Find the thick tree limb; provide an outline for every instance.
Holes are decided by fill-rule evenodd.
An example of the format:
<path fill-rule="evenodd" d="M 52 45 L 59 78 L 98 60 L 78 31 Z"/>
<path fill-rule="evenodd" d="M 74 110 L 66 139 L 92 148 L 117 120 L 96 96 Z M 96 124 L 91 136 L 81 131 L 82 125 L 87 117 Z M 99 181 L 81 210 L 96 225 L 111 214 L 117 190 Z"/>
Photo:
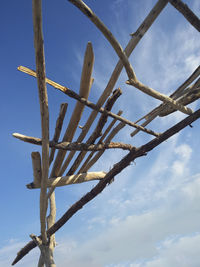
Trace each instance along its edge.
<path fill-rule="evenodd" d="M 70 207 L 64 215 L 47 231 L 49 236 L 53 234 L 61 228 L 72 216 L 86 204 L 98 195 L 106 186 L 113 178 L 129 165 L 133 161 L 137 158 L 145 155 L 159 145 L 183 129 L 195 121 L 200 118 L 200 109 L 199 109 L 191 115 L 187 117 L 164 132 L 157 138 L 155 138 L 146 144 L 138 148 L 131 151 L 121 160 L 116 164 L 113 167 L 106 175 L 104 179 L 101 181 L 89 192 L 78 201 Z M 13 262 L 12 265 L 16 264 L 19 260 L 23 258 L 26 254 L 36 246 L 34 242 L 30 242 L 23 248 L 18 252 L 17 256 Z"/>
<path fill-rule="evenodd" d="M 41 184 L 42 175 L 41 160 L 40 153 L 38 152 L 33 152 L 31 153 L 32 161 L 33 171 L 34 183 L 38 183 Z"/>
<path fill-rule="evenodd" d="M 68 176 L 52 178 L 48 179 L 47 187 L 58 187 L 65 186 L 70 184 L 74 184 L 86 182 L 96 180 L 100 180 L 104 178 L 106 174 L 106 172 L 87 172 L 89 173 L 84 173 Z M 37 182 L 33 181 L 35 182 L 26 185 L 28 189 L 33 189 L 40 188 L 41 186 L 41 184 Z"/>
<path fill-rule="evenodd" d="M 38 87 L 39 96 L 40 104 L 41 119 L 42 131 L 42 179 L 41 183 L 40 204 L 40 215 L 41 231 L 43 244 L 47 243 L 46 230 L 46 222 L 47 202 L 47 198 L 46 194 L 47 188 L 46 186 L 48 178 L 49 164 L 49 120 L 48 101 L 46 85 L 45 78 L 46 80 L 45 68 L 44 49 L 43 45 L 42 22 L 41 0 L 33 0 L 33 13 L 34 35 L 35 56 L 36 58 L 36 68 Z"/>
<path fill-rule="evenodd" d="M 195 27 L 199 32 L 200 30 L 200 20 L 192 11 L 187 5 L 180 0 L 169 0 L 170 3 L 185 17 L 193 27 Z"/>

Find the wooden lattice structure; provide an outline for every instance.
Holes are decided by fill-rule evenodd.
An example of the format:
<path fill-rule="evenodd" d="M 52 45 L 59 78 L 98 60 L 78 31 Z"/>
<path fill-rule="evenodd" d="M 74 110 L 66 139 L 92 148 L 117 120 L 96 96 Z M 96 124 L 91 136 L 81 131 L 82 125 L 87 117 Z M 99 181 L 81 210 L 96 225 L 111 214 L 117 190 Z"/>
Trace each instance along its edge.
<path fill-rule="evenodd" d="M 186 106 L 200 98 L 200 65 L 169 97 L 145 85 L 137 79 L 135 72 L 128 58 L 137 45 L 167 4 L 172 5 L 200 32 L 200 20 L 181 0 L 158 0 L 156 4 L 135 33 L 131 34 L 131 38 L 124 51 L 108 29 L 84 2 L 80 0 L 68 0 L 74 5 L 80 9 L 96 26 L 108 40 L 119 57 L 119 61 L 116 66 L 104 91 L 96 103 L 92 103 L 88 99 L 90 90 L 93 82 L 92 73 L 94 62 L 94 56 L 92 44 L 88 43 L 85 53 L 80 86 L 79 94 L 68 88 L 46 78 L 42 29 L 41 6 L 41 0 L 33 0 L 34 39 L 36 60 L 36 71 L 21 66 L 17 69 L 37 78 L 38 84 L 41 114 L 42 134 L 42 139 L 15 133 L 13 136 L 23 141 L 42 146 L 42 158 L 39 152 L 32 152 L 32 158 L 34 181 L 26 186 L 30 189 L 40 188 L 40 212 L 41 236 L 30 235 L 34 239 L 21 249 L 13 263 L 13 265 L 21 259 L 32 249 L 37 246 L 41 249 L 41 255 L 38 266 L 55 266 L 53 258 L 53 252 L 55 245 L 55 232 L 59 229 L 79 210 L 87 203 L 98 195 L 106 186 L 112 182 L 113 178 L 137 158 L 145 155 L 154 148 L 196 120 L 200 117 L 200 109 L 195 112 Z M 124 66 L 128 77 L 126 83 L 161 101 L 160 105 L 144 116 L 133 122 L 121 116 L 122 110 L 115 114 L 111 111 L 113 106 L 122 93 L 120 88 L 115 89 L 115 84 Z M 67 110 L 67 104 L 61 104 L 58 118 L 56 124 L 53 140 L 49 141 L 49 116 L 46 83 L 52 86 L 77 101 L 62 141 L 59 140 L 64 118 Z M 95 187 L 67 210 L 65 214 L 55 223 L 56 212 L 54 191 L 56 187 L 85 182 L 92 180 L 100 180 Z M 127 155 L 117 163 L 113 162 L 113 168 L 106 172 L 88 172 L 91 167 L 101 158 L 107 149 L 123 149 L 128 151 Z M 139 147 L 133 147 L 132 145 L 119 142 L 112 142 L 113 138 L 127 125 L 133 127 L 132 137 L 142 131 L 154 137 L 151 141 Z M 165 116 L 178 110 L 186 114 L 186 118 L 162 133 L 157 133 L 153 130 L 145 127 L 156 118 Z M 78 139 L 74 141 L 74 136 L 86 105 L 92 109 L 91 114 L 83 127 Z M 96 124 L 95 130 L 90 135 L 89 131 L 92 124 Z M 105 126 L 109 117 L 113 118 L 105 130 Z M 46 216 L 49 200 L 50 214 Z M 74 160 L 76 151 L 80 151 L 78 155 Z M 49 175 L 49 165 L 53 166 Z M 97 121 L 97 115 L 101 113 L 100 117 Z"/>

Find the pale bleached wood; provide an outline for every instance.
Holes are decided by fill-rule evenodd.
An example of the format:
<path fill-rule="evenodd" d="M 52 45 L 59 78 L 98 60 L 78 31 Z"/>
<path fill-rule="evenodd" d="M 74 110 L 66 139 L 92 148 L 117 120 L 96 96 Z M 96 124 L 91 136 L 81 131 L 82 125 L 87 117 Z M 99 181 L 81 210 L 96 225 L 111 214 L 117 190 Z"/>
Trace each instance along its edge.
<path fill-rule="evenodd" d="M 91 77 L 93 69 L 94 61 L 94 55 L 93 51 L 92 44 L 89 42 L 86 49 L 84 59 L 81 78 L 80 87 L 79 93 L 80 97 L 87 99 L 89 95 L 91 82 Z M 70 142 L 72 141 L 74 135 L 77 128 L 83 112 L 84 106 L 82 103 L 78 102 L 77 103 L 74 110 L 74 111 L 72 115 L 68 126 L 62 141 L 65 142 L 65 141 Z M 59 175 L 60 168 L 66 154 L 66 151 L 60 150 L 55 160 L 52 171 L 51 176 L 55 176 Z"/>
<path fill-rule="evenodd" d="M 33 171 L 34 183 L 38 183 L 41 184 L 42 174 L 41 161 L 41 157 L 39 152 L 32 152 L 31 155 L 32 161 Z"/>
<path fill-rule="evenodd" d="M 67 95 L 79 101 L 85 105 L 97 111 L 98 112 L 105 114 L 122 122 L 123 122 L 128 125 L 135 128 L 154 136 L 159 136 L 159 133 L 157 133 L 149 129 L 147 129 L 141 126 L 134 123 L 127 119 L 117 115 L 111 112 L 107 111 L 103 108 L 100 108 L 98 104 L 95 105 L 95 104 L 81 97 L 73 91 L 66 87 L 60 85 L 48 79 L 46 79 L 46 82 L 51 85 L 55 88 L 61 91 Z M 77 141 L 77 142 L 81 142 L 82 138 L 84 138 L 88 131 L 91 125 L 90 124 L 91 123 L 93 123 L 93 121 L 91 121 L 96 118 L 96 114 L 95 116 L 91 115 L 92 119 L 89 124 L 89 121 L 88 119 L 88 123 L 86 128 L 85 125 L 82 131 L 83 134 L 81 136 Z M 19 70 L 34 77 L 36 77 L 36 73 L 32 70 L 28 68 L 20 66 L 18 69 Z"/>
<path fill-rule="evenodd" d="M 191 91 L 194 87 L 194 89 L 198 87 L 198 81 L 193 85 L 187 88 L 186 87 L 190 85 L 195 79 L 199 77 L 200 73 L 200 66 L 198 66 L 192 74 L 170 95 L 171 98 L 175 98 L 176 99 L 184 94 L 188 91 Z M 174 110 L 166 104 L 162 104 L 155 108 L 147 114 L 136 121 L 135 123 L 138 123 L 144 119 L 146 120 L 145 122 L 140 125 L 144 127 L 146 126 L 158 116 L 162 115 L 163 114 L 167 115 L 167 111 L 170 110 Z M 136 130 L 131 133 L 131 137 L 135 136 L 139 131 L 137 128 Z M 187 101 L 183 101 L 183 105 L 184 104 L 190 103 Z M 195 101 L 198 97 L 198 95 L 195 95 L 196 98 Z M 194 100 L 189 97 L 188 99 Z"/>
<path fill-rule="evenodd" d="M 101 136 L 102 130 L 105 125 L 107 121 L 108 115 L 106 114 L 102 114 L 94 130 L 86 142 L 88 144 L 94 144 L 97 138 L 98 138 Z M 116 101 L 122 93 L 121 89 L 119 88 L 115 90 L 114 89 L 112 96 L 109 97 L 106 103 L 105 108 L 106 111 L 110 111 Z M 81 151 L 75 160 L 71 167 L 67 173 L 67 175 L 69 175 L 74 174 L 77 169 L 85 156 L 87 152 L 85 151 Z M 64 173 L 66 166 L 63 165 L 61 171 L 61 173 Z"/>
<path fill-rule="evenodd" d="M 137 88 L 143 92 L 155 98 L 156 99 L 160 100 L 170 105 L 174 108 L 188 115 L 192 114 L 193 113 L 192 109 L 191 109 L 180 104 L 176 101 L 169 97 L 145 85 L 138 81 L 130 80 L 126 82 L 126 83 L 133 86 Z"/>
<path fill-rule="evenodd" d="M 102 192 L 114 177 L 120 173 L 127 167 L 137 158 L 142 156 L 146 156 L 149 152 L 185 128 L 192 123 L 200 118 L 200 108 L 191 115 L 187 117 L 167 130 L 158 138 L 154 138 L 154 139 L 135 150 L 135 149 L 130 152 L 122 159 L 118 163 L 114 164 L 113 168 L 106 174 L 105 178 L 100 181 L 91 191 L 86 194 L 79 200 L 70 207 L 65 213 L 48 231 L 48 236 L 50 236 L 56 232 L 75 214 L 81 209 L 89 202 Z M 32 241 L 24 246 L 18 253 L 12 264 L 14 265 L 19 261 L 33 249 L 37 245 Z"/>
<path fill-rule="evenodd" d="M 106 129 L 105 131 L 99 140 L 97 144 L 97 145 L 102 143 L 103 142 L 105 138 L 113 127 L 117 121 L 116 119 L 113 119 L 109 125 Z M 95 152 L 96 151 L 92 151 L 88 156 L 85 161 L 80 168 L 78 172 L 79 173 L 84 172 L 86 171 L 83 171 L 85 167 L 93 156 Z M 120 110 L 120 111 L 116 114 L 120 116 L 120 115 L 124 112 Z"/>
<path fill-rule="evenodd" d="M 105 143 L 94 144 L 80 143 L 75 142 L 73 143 L 67 142 L 63 142 L 59 143 L 51 142 L 49 144 L 50 147 L 55 148 L 60 150 L 71 151 L 98 151 L 108 149 L 117 149 L 130 150 L 133 148 L 130 144 L 126 144 L 118 142 L 108 142 L 108 141 Z M 42 145 L 42 141 L 40 138 L 32 137 L 24 135 L 18 133 L 14 133 L 13 136 L 14 137 L 22 141 L 33 144 L 38 145 Z M 38 153 L 40 152 L 35 152 Z"/>
<path fill-rule="evenodd" d="M 86 165 L 86 166 L 82 168 L 82 172 L 87 172 L 97 161 L 103 154 L 106 151 L 104 150 L 97 152 L 96 154 Z M 111 131 L 111 132 L 106 139 L 105 142 L 110 142 L 117 134 L 121 129 L 125 127 L 125 124 L 121 122 Z"/>
<path fill-rule="evenodd" d="M 167 0 L 159 0 L 155 5 L 147 16 L 134 34 L 132 34 L 132 37 L 125 49 L 124 51 L 127 56 L 129 57 L 132 52 L 139 42 L 144 35 L 151 26 L 163 9 L 164 9 L 168 2 Z M 103 105 L 111 93 L 118 79 L 123 67 L 123 64 L 121 60 L 119 60 L 111 76 L 105 89 L 99 99 L 96 106 L 100 107 Z M 77 140 L 77 142 L 82 142 L 88 132 L 98 113 L 96 108 L 96 110 L 93 110 L 88 119 L 84 127 L 83 126 L 83 130 Z M 72 150 L 66 159 L 63 165 L 68 166 L 72 159 L 75 154 L 76 153 Z"/>
<path fill-rule="evenodd" d="M 126 70 L 129 79 L 130 80 L 126 83 L 131 85 L 140 90 L 146 94 L 169 104 L 185 114 L 192 114 L 193 111 L 189 108 L 183 106 L 175 101 L 169 97 L 145 85 L 138 80 L 125 52 L 123 50 L 121 46 L 110 31 L 107 28 L 103 23 L 94 13 L 83 1 L 79 0 L 69 0 L 69 1 L 81 10 L 96 26 L 103 34 L 110 43 L 121 60 Z"/>
<path fill-rule="evenodd" d="M 58 118 L 56 122 L 56 124 L 54 136 L 52 141 L 56 143 L 58 142 L 62 128 L 63 123 L 67 109 L 68 105 L 67 103 L 62 103 L 60 107 L 60 110 Z M 49 160 L 49 166 L 53 160 L 55 152 L 55 148 L 53 146 L 51 149 Z"/>
<path fill-rule="evenodd" d="M 34 36 L 34 41 L 36 64 L 36 68 L 38 87 L 39 96 L 40 104 L 41 120 L 42 134 L 42 176 L 40 198 L 40 219 L 42 240 L 43 244 L 47 244 L 46 227 L 46 223 L 47 201 L 46 193 L 47 191 L 47 186 L 46 186 L 48 178 L 49 164 L 49 120 L 48 101 L 46 85 L 45 78 L 46 78 L 45 69 L 44 49 L 43 44 L 42 21 L 41 0 L 33 0 L 33 14 Z"/>
<path fill-rule="evenodd" d="M 180 0 L 169 0 L 169 1 L 183 16 L 187 19 L 189 23 L 199 31 L 200 31 L 200 20 L 187 5 Z"/>
<path fill-rule="evenodd" d="M 47 187 L 58 187 L 65 186 L 67 185 L 80 183 L 87 182 L 95 180 L 100 180 L 104 178 L 106 174 L 106 172 L 87 172 L 89 173 L 84 173 L 68 176 L 52 178 L 48 179 Z M 27 185 L 28 190 L 29 189 L 33 189 L 40 188 L 41 184 L 39 183 L 35 183 L 35 182 Z"/>
<path fill-rule="evenodd" d="M 53 253 L 52 249 L 48 246 L 42 243 L 41 239 L 39 238 L 35 235 L 31 234 L 30 236 L 34 243 L 37 245 L 41 252 L 41 256 L 43 261 L 39 260 L 39 265 L 40 263 L 39 267 L 44 265 L 42 263 L 44 262 L 46 267 L 56 267 L 53 257 Z"/>

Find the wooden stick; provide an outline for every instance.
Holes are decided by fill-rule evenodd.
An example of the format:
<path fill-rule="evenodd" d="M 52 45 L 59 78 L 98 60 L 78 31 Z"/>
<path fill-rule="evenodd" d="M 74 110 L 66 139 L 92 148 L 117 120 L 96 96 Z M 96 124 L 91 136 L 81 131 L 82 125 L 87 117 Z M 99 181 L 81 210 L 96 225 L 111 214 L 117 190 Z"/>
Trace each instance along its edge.
<path fill-rule="evenodd" d="M 47 201 L 46 194 L 47 190 L 47 186 L 46 186 L 48 178 L 49 162 L 49 120 L 48 101 L 46 85 L 45 78 L 46 78 L 45 69 L 44 49 L 43 44 L 42 24 L 41 5 L 41 0 L 33 0 L 33 13 L 34 35 L 35 56 L 36 58 L 36 69 L 38 85 L 38 89 L 40 102 L 41 122 L 42 128 L 42 179 L 41 183 L 40 204 L 40 216 L 41 232 L 43 245 L 47 243 L 46 228 L 46 223 Z"/>
<path fill-rule="evenodd" d="M 60 107 L 60 110 L 58 118 L 56 122 L 56 124 L 54 136 L 52 141 L 56 143 L 58 142 L 62 128 L 63 123 L 65 116 L 68 105 L 67 103 L 62 103 Z M 53 147 L 52 146 L 50 155 L 49 160 L 49 166 L 53 160 L 55 152 L 55 148 Z"/>
<path fill-rule="evenodd" d="M 160 138 L 155 138 L 149 142 L 137 149 L 129 152 L 125 157 L 116 164 L 113 167 L 106 175 L 104 179 L 99 182 L 95 187 L 78 201 L 69 208 L 65 213 L 48 231 L 48 236 L 50 236 L 60 229 L 69 219 L 85 205 L 93 199 L 100 193 L 104 190 L 105 186 L 109 184 L 112 179 L 128 166 L 133 161 L 137 158 L 145 155 L 159 145 L 164 142 L 171 137 L 195 121 L 200 118 L 200 108 L 191 115 L 187 117 L 164 132 L 158 137 Z M 34 248 L 36 247 L 35 242 L 31 241 L 17 253 L 17 256 L 11 265 L 15 264 L 20 260 Z"/>
<path fill-rule="evenodd" d="M 106 174 L 106 172 L 90 172 L 86 173 L 83 173 L 69 176 L 52 178 L 48 179 L 47 187 L 58 187 L 65 186 L 70 184 L 74 184 L 86 182 L 96 180 L 100 180 L 104 178 Z M 34 183 L 31 183 L 26 185 L 28 189 L 33 189 L 40 188 L 42 184 L 33 182 Z"/>
<path fill-rule="evenodd" d="M 111 142 L 107 140 L 106 141 L 105 143 L 95 144 L 79 143 L 75 142 L 71 143 L 69 142 L 65 142 L 57 143 L 50 141 L 49 146 L 50 147 L 57 149 L 69 151 L 98 151 L 108 149 L 117 149 L 130 150 L 133 148 L 130 144 L 126 144 L 118 142 Z M 26 142 L 37 145 L 42 145 L 42 140 L 39 138 L 32 137 L 24 135 L 17 133 L 13 133 L 13 137 L 14 137 L 25 142 Z M 37 172 L 41 172 L 39 170 L 39 166 L 37 166 Z M 38 152 L 32 152 L 35 153 L 40 153 Z M 39 164 L 38 161 L 37 164 Z"/>
<path fill-rule="evenodd" d="M 107 121 L 108 115 L 106 114 L 102 114 L 99 120 L 95 129 L 91 135 L 86 142 L 87 144 L 91 144 L 95 143 L 96 139 L 101 136 L 101 133 L 103 128 Z M 110 111 L 118 98 L 122 93 L 121 89 L 119 88 L 114 91 L 112 96 L 108 99 L 106 105 L 105 104 L 105 109 L 106 111 Z M 83 152 L 80 152 L 70 169 L 67 174 L 69 175 L 74 174 L 74 173 L 77 169 L 85 156 L 87 152 L 85 151 L 81 151 Z M 63 174 L 66 169 L 66 166 L 63 166 L 61 170 L 61 174 L 62 172 Z"/>
<path fill-rule="evenodd" d="M 42 175 L 41 160 L 40 153 L 38 152 L 33 152 L 31 153 L 32 161 L 33 171 L 34 183 L 39 184 L 37 183 L 41 184 Z"/>
<path fill-rule="evenodd" d="M 145 85 L 138 81 L 130 80 L 126 82 L 126 83 L 133 86 L 137 88 L 143 92 L 153 97 L 166 103 L 170 105 L 174 108 L 188 115 L 192 114 L 193 113 L 192 109 L 191 109 L 180 104 L 176 101 L 169 97 Z"/>
<path fill-rule="evenodd" d="M 91 82 L 91 78 L 94 62 L 94 55 L 92 45 L 89 41 L 85 53 L 83 66 L 79 92 L 81 99 L 82 97 L 86 99 L 87 99 L 89 94 Z M 83 112 L 84 107 L 85 107 L 82 103 L 78 102 L 77 102 L 66 131 L 62 141 L 65 142 L 65 141 L 70 142 L 72 141 L 74 135 L 77 128 Z M 51 176 L 52 177 L 59 175 L 61 166 L 63 161 L 66 154 L 66 151 L 60 150 L 58 153 L 56 158 L 52 169 Z"/>
<path fill-rule="evenodd" d="M 173 100 L 167 96 L 158 92 L 155 90 L 143 84 L 139 81 L 137 79 L 134 71 L 128 59 L 128 58 L 120 45 L 113 35 L 101 21 L 84 2 L 80 0 L 67 0 L 70 2 L 81 10 L 96 26 L 103 34 L 110 43 L 121 60 L 126 70 L 129 80 L 127 83 L 135 87 L 145 93 L 159 100 L 166 102 L 182 112 L 186 114 L 192 114 L 192 110 L 177 103 Z"/>
<path fill-rule="evenodd" d="M 129 57 L 132 52 L 144 35 L 151 26 L 163 9 L 164 9 L 168 2 L 167 0 L 159 0 L 152 9 L 148 15 L 144 20 L 135 33 L 131 35 L 132 37 L 125 49 L 124 51 L 127 56 Z M 96 106 L 100 107 L 104 104 L 107 98 L 111 93 L 122 70 L 123 66 L 122 62 L 123 61 L 119 60 L 111 76 L 105 89 L 99 99 Z M 97 115 L 98 114 L 97 109 L 94 109 L 88 119 L 84 127 L 83 126 L 83 130 L 77 140 L 77 142 L 82 142 L 89 130 Z M 64 163 L 65 166 L 68 166 L 76 152 L 72 151 L 71 151 L 66 159 Z"/>
<path fill-rule="evenodd" d="M 187 19 L 189 23 L 199 31 L 200 31 L 200 20 L 192 11 L 187 5 L 180 0 L 169 0 L 169 1 L 183 16 Z"/>
<path fill-rule="evenodd" d="M 188 86 L 200 75 L 200 66 L 198 66 L 192 74 L 175 90 L 170 96 L 171 98 L 176 99 L 183 94 L 183 92 L 189 89 L 184 89 Z M 154 119 L 167 109 L 168 110 L 169 106 L 168 108 L 167 104 L 162 104 L 155 108 L 147 114 L 135 122 L 136 123 L 138 123 L 145 118 L 146 121 L 140 125 L 144 127 L 145 127 Z M 132 137 L 136 135 L 139 131 L 140 130 L 136 129 L 130 134 Z M 190 87 L 193 88 L 193 87 L 194 86 Z"/>
<path fill-rule="evenodd" d="M 101 108 L 93 103 L 81 97 L 73 91 L 66 87 L 60 85 L 48 79 L 46 79 L 46 83 L 50 84 L 51 85 L 55 88 L 58 89 L 70 97 L 71 97 L 79 101 L 85 105 L 97 111 L 98 112 L 106 114 L 111 117 L 123 122 L 132 127 L 137 128 L 146 133 L 155 136 L 159 136 L 159 133 L 157 133 L 149 129 L 147 129 L 128 120 L 111 112 L 107 111 L 103 108 Z M 34 77 L 36 77 L 36 75 L 34 71 L 29 69 L 25 67 L 20 66 L 18 69 L 19 70 L 30 75 Z M 85 132 L 85 125 L 82 133 Z M 89 130 L 87 124 L 87 131 Z M 81 138 L 82 140 L 82 136 L 83 136 L 82 134 Z M 77 140 L 78 142 L 81 140 Z"/>
<path fill-rule="evenodd" d="M 114 118 L 107 128 L 99 140 L 97 144 L 98 146 L 98 144 L 102 144 L 105 138 L 112 128 L 113 128 L 114 124 L 118 121 L 115 119 Z M 96 151 L 92 151 L 88 156 L 84 163 L 82 165 L 78 172 L 79 173 L 84 172 L 86 171 L 82 171 L 91 159 L 93 156 L 95 152 Z M 121 110 L 116 114 L 120 116 L 123 112 Z"/>
<path fill-rule="evenodd" d="M 100 151 L 97 153 L 96 154 L 87 164 L 83 165 L 83 167 L 81 169 L 82 172 L 87 172 L 97 161 L 102 156 L 105 151 L 105 149 L 101 151 Z M 124 123 L 120 122 L 111 132 L 106 139 L 106 140 L 104 141 L 109 143 L 117 134 L 125 125 Z"/>

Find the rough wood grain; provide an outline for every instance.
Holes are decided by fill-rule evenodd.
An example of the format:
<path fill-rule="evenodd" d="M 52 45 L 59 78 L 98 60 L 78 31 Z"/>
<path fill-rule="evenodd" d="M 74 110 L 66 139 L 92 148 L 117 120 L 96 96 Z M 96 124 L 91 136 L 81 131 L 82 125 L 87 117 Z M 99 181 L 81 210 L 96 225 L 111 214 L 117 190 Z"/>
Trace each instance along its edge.
<path fill-rule="evenodd" d="M 41 157 L 39 152 L 33 152 L 31 153 L 32 161 L 33 171 L 34 183 L 38 183 L 41 184 L 42 174 L 41 161 Z"/>
<path fill-rule="evenodd" d="M 57 149 L 68 151 L 98 151 L 108 149 L 117 149 L 130 150 L 134 147 L 132 145 L 123 143 L 121 142 L 111 142 L 106 139 L 106 143 L 102 142 L 98 144 L 83 143 L 71 142 L 73 143 L 68 142 L 64 142 L 56 143 L 54 141 L 49 143 L 49 147 L 51 147 Z M 14 137 L 22 141 L 33 144 L 42 146 L 42 140 L 39 138 L 32 137 L 24 135 L 18 133 L 14 133 L 13 136 Z M 38 152 L 32 152 L 35 153 L 40 153 Z M 37 168 L 39 169 L 39 165 Z"/>
<path fill-rule="evenodd" d="M 187 5 L 180 0 L 169 0 L 170 3 L 185 17 L 189 22 L 192 26 L 196 28 L 196 30 L 200 31 L 200 20 L 192 11 Z"/>
<path fill-rule="evenodd" d="M 68 105 L 67 103 L 62 103 L 60 107 L 60 111 L 57 119 L 56 124 L 54 136 L 52 140 L 53 142 L 57 143 L 59 139 L 63 124 L 63 123 L 67 109 Z M 55 150 L 54 146 L 53 148 L 52 146 L 49 158 L 49 165 L 50 165 L 54 158 Z"/>

